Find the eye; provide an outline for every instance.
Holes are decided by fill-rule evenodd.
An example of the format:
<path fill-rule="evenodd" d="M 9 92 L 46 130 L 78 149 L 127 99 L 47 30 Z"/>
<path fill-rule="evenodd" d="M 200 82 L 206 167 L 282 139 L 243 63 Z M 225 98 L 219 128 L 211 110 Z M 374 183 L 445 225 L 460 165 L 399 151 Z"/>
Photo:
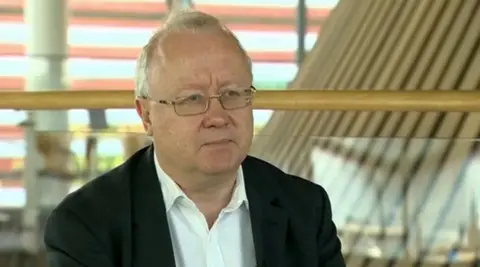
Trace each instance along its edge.
<path fill-rule="evenodd" d="M 242 92 L 243 91 L 230 90 L 228 90 L 224 92 L 223 95 L 227 97 L 236 97 L 241 96 Z"/>
<path fill-rule="evenodd" d="M 205 97 L 203 95 L 199 94 L 195 94 L 191 95 L 180 98 L 176 101 L 178 105 L 179 104 L 192 104 L 199 103 L 203 102 Z"/>
<path fill-rule="evenodd" d="M 200 100 L 204 97 L 202 95 L 196 94 L 194 95 L 189 96 L 185 99 L 190 102 L 195 102 Z"/>

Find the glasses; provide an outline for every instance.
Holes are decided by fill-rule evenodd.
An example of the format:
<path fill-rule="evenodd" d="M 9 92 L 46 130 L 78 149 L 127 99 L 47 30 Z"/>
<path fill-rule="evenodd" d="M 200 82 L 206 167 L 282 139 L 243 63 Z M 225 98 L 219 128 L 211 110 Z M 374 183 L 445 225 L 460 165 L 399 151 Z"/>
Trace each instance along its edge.
<path fill-rule="evenodd" d="M 181 97 L 171 101 L 165 100 L 155 100 L 148 97 L 141 97 L 144 99 L 154 101 L 160 104 L 171 105 L 173 106 L 176 113 L 180 116 L 188 116 L 202 114 L 206 112 L 209 108 L 211 99 L 217 99 L 224 110 L 232 110 L 250 106 L 257 88 L 251 86 L 247 89 L 239 90 L 227 90 L 219 94 L 208 96 L 198 93 L 183 97 Z"/>

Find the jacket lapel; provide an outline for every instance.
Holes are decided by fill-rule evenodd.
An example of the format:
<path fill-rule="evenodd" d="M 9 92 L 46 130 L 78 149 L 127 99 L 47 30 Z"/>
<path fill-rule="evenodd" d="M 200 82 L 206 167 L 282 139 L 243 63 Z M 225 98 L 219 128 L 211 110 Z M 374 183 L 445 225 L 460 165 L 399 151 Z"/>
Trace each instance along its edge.
<path fill-rule="evenodd" d="M 255 159 L 248 157 L 243 164 L 243 168 L 245 183 L 249 204 L 252 228 L 257 264 L 258 267 L 280 267 L 285 265 L 285 250 L 288 221 L 287 213 L 283 208 L 278 197 L 280 191 L 274 177 L 262 167 L 257 165 L 261 163 Z"/>
<path fill-rule="evenodd" d="M 155 265 L 165 267 L 175 267 L 175 263 L 173 250 L 163 197 L 160 184 L 158 180 L 153 160 L 153 145 L 145 149 L 131 173 L 132 193 L 132 238 L 133 242 L 132 247 L 132 258 L 133 266 L 138 267 L 149 267 Z"/>

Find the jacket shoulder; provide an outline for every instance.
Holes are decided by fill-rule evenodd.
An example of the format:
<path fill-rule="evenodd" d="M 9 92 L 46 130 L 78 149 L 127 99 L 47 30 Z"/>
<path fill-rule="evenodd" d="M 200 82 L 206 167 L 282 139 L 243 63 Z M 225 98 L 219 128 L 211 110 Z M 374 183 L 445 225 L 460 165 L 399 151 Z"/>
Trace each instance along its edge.
<path fill-rule="evenodd" d="M 78 217 L 94 222 L 97 225 L 102 222 L 106 223 L 110 220 L 115 220 L 115 216 L 122 213 L 122 211 L 128 203 L 130 193 L 131 175 L 130 175 L 135 167 L 138 160 L 145 152 L 141 150 L 120 165 L 109 171 L 91 180 L 77 190 L 68 195 L 56 208 L 53 212 L 58 212 L 67 211 L 73 213 Z"/>
<path fill-rule="evenodd" d="M 328 196 L 325 190 L 322 186 L 304 178 L 294 175 L 288 174 L 279 168 L 268 162 L 258 158 L 249 156 L 247 159 L 251 167 L 257 169 L 262 169 L 266 171 L 269 177 L 273 177 L 274 181 L 269 181 L 277 184 L 279 187 L 283 196 L 286 197 L 289 202 L 295 205 L 299 205 L 309 207 L 323 207 L 328 200 Z"/>

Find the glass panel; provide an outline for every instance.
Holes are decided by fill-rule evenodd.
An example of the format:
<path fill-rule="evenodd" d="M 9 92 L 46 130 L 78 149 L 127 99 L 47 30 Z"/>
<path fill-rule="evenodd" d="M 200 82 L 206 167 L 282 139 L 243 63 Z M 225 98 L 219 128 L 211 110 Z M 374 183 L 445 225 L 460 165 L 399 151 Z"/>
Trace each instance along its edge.
<path fill-rule="evenodd" d="M 480 155 L 478 151 L 479 140 L 461 139 L 423 139 L 379 138 L 287 137 L 279 142 L 295 143 L 295 148 L 272 154 L 267 153 L 269 148 L 264 146 L 258 153 L 258 146 L 272 145 L 271 136 L 255 136 L 255 155 L 276 165 L 285 171 L 303 177 L 323 186 L 329 194 L 333 211 L 333 218 L 338 228 L 344 251 L 350 266 L 368 266 L 364 262 L 401 261 L 408 259 L 441 264 L 448 262 L 473 263 L 480 238 L 480 197 Z M 62 159 L 62 164 L 52 165 L 62 174 L 73 176 L 67 190 L 57 183 L 59 199 L 69 191 L 75 190 L 91 177 L 104 172 L 122 163 L 128 155 L 151 141 L 140 132 L 102 132 L 93 134 L 85 131 L 66 133 L 50 133 L 56 143 L 63 138 L 72 154 L 70 159 L 60 152 L 43 161 Z M 26 195 L 23 185 L 23 158 L 25 154 L 25 144 L 16 138 L 3 137 L 0 141 L 1 150 L 0 205 L 0 251 L 20 245 L 21 221 Z M 93 164 L 89 163 L 86 150 L 95 143 L 93 136 L 97 139 L 97 156 Z M 53 184 L 44 183 L 38 188 L 47 188 L 51 191 Z M 48 138 L 44 136 L 43 143 L 48 144 Z M 390 266 L 381 264 L 376 266 Z"/>

